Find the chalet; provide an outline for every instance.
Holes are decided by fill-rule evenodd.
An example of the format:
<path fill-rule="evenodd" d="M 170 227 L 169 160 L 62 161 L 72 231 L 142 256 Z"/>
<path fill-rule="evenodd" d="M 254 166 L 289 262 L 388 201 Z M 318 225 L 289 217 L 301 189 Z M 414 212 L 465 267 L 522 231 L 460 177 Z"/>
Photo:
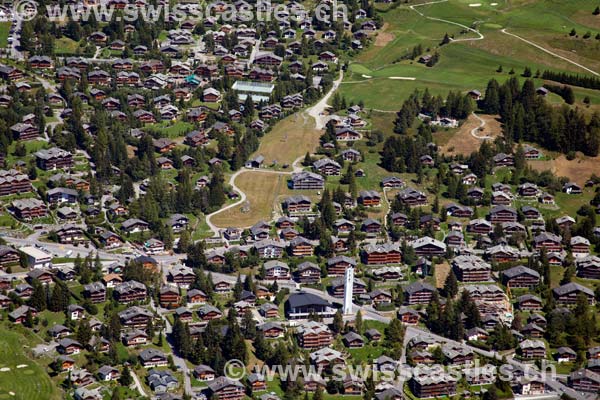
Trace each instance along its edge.
<path fill-rule="evenodd" d="M 497 153 L 493 158 L 494 165 L 497 167 L 508 166 L 513 166 L 514 164 L 514 156 L 509 154 L 501 153 Z"/>
<path fill-rule="evenodd" d="M 568 182 L 563 185 L 562 191 L 565 193 L 570 194 L 580 194 L 583 192 L 582 189 L 577 183 L 573 182 Z"/>
<path fill-rule="evenodd" d="M 564 306 L 569 306 L 577 304 L 577 297 L 582 293 L 591 305 L 595 304 L 595 299 L 594 292 L 588 288 L 584 286 L 574 282 L 568 283 L 553 289 L 553 294 L 557 304 Z"/>
<path fill-rule="evenodd" d="M 331 294 L 335 297 L 344 297 L 344 290 L 345 282 L 343 277 L 337 277 L 332 280 L 330 290 L 331 288 Z M 358 278 L 354 278 L 353 283 L 353 293 L 355 296 L 367 293 L 367 288 L 366 283 L 362 280 Z"/>
<path fill-rule="evenodd" d="M 436 289 L 428 283 L 416 281 L 404 287 L 405 299 L 406 304 L 410 305 L 421 304 L 428 304 L 431 300 L 432 296 Z"/>
<path fill-rule="evenodd" d="M 282 257 L 286 245 L 280 242 L 269 239 L 265 239 L 254 243 L 254 247 L 261 258 L 278 258 Z"/>
<path fill-rule="evenodd" d="M 138 346 L 147 344 L 149 342 L 149 338 L 146 332 L 141 330 L 135 329 L 121 336 L 121 340 L 125 346 Z"/>
<path fill-rule="evenodd" d="M 84 289 L 83 293 L 84 297 L 90 300 L 94 304 L 103 303 L 106 299 L 106 287 L 102 283 L 98 282 L 88 284 L 84 285 Z"/>
<path fill-rule="evenodd" d="M 444 255 L 446 252 L 446 244 L 430 237 L 426 236 L 416 240 L 411 243 L 411 245 L 414 249 L 416 254 L 420 256 L 427 256 L 427 257 Z"/>
<path fill-rule="evenodd" d="M 549 232 L 543 232 L 534 237 L 534 245 L 537 250 L 545 249 L 551 252 L 557 251 L 558 252 L 562 250 L 562 239 L 561 237 Z"/>
<path fill-rule="evenodd" d="M 198 289 L 191 289 L 186 292 L 187 303 L 190 304 L 205 304 L 208 300 L 208 296 L 202 291 Z"/>
<path fill-rule="evenodd" d="M 29 140 L 37 138 L 39 135 L 39 129 L 35 126 L 29 123 L 23 123 L 19 122 L 11 126 L 10 129 L 12 133 L 14 138 L 18 140 Z"/>
<path fill-rule="evenodd" d="M 360 139 L 362 135 L 351 128 L 347 127 L 343 127 L 341 128 L 337 128 L 334 133 L 337 141 L 355 141 Z"/>
<path fill-rule="evenodd" d="M 307 257 L 312 256 L 314 251 L 313 244 L 307 239 L 301 236 L 297 236 L 290 241 L 290 251 L 293 256 L 302 257 Z"/>
<path fill-rule="evenodd" d="M 370 244 L 363 250 L 363 262 L 368 265 L 387 264 L 396 264 L 400 263 L 402 259 L 402 255 L 398 244 L 392 243 L 385 243 L 380 245 Z"/>
<path fill-rule="evenodd" d="M 279 316 L 279 310 L 277 306 L 275 304 L 271 303 L 264 303 L 259 309 L 259 313 L 265 318 L 278 318 Z"/>
<path fill-rule="evenodd" d="M 543 155 L 538 149 L 530 145 L 525 145 L 523 148 L 525 159 L 529 160 L 533 160 L 541 158 Z"/>
<path fill-rule="evenodd" d="M 148 348 L 143 350 L 139 355 L 141 365 L 145 368 L 163 367 L 167 366 L 168 362 L 167 357 L 162 351 L 152 348 Z"/>
<path fill-rule="evenodd" d="M 336 176 L 340 175 L 341 168 L 340 164 L 335 161 L 328 158 L 324 158 L 318 160 L 313 163 L 313 168 L 318 172 L 326 176 Z"/>
<path fill-rule="evenodd" d="M 581 236 L 575 236 L 571 238 L 570 243 L 572 253 L 575 257 L 579 258 L 588 256 L 590 253 L 591 242 L 588 239 Z"/>
<path fill-rule="evenodd" d="M 297 280 L 301 283 L 308 284 L 312 284 L 319 283 L 321 278 L 321 270 L 319 266 L 313 263 L 309 262 L 304 262 L 298 265 L 296 274 Z"/>
<path fill-rule="evenodd" d="M 520 209 L 523 215 L 526 220 L 536 220 L 540 218 L 541 218 L 541 214 L 539 210 L 534 207 L 528 206 L 524 206 Z"/>
<path fill-rule="evenodd" d="M 118 315 L 121 323 L 123 327 L 130 329 L 146 329 L 148 325 L 153 318 L 153 314 L 149 311 L 143 308 L 136 306 L 132 306 L 123 311 L 119 312 Z"/>
<path fill-rule="evenodd" d="M 540 340 L 532 340 L 528 339 L 523 341 L 519 345 L 519 352 L 521 356 L 525 359 L 538 359 L 546 357 L 546 347 L 544 342 Z"/>
<path fill-rule="evenodd" d="M 208 321 L 212 320 L 219 319 L 223 316 L 222 312 L 217 308 L 211 305 L 207 304 L 206 304 L 202 306 L 197 310 L 198 315 L 202 321 Z"/>
<path fill-rule="evenodd" d="M 4 268 L 13 265 L 19 264 L 20 260 L 20 256 L 19 252 L 15 249 L 6 245 L 0 245 L 0 268 Z"/>
<path fill-rule="evenodd" d="M 452 375 L 438 371 L 434 373 L 423 373 L 422 375 L 416 374 L 409 380 L 408 385 L 412 393 L 419 398 L 426 398 L 446 396 L 453 396 L 456 392 L 457 379 Z"/>
<path fill-rule="evenodd" d="M 341 156 L 343 160 L 353 162 L 359 162 L 361 159 L 361 153 L 358 151 L 354 149 L 350 148 L 345 150 L 341 152 Z"/>
<path fill-rule="evenodd" d="M 219 376 L 221 377 L 216 378 L 208 383 L 208 390 L 212 398 L 216 397 L 217 398 L 223 400 L 242 400 L 245 396 L 245 388 L 243 384 L 237 380 L 232 380 L 224 376 Z"/>
<path fill-rule="evenodd" d="M 324 180 L 322 176 L 314 173 L 308 172 L 301 172 L 292 174 L 291 187 L 295 190 L 322 190 L 324 187 Z"/>
<path fill-rule="evenodd" d="M 388 176 L 390 177 L 383 178 L 381 182 L 381 186 L 384 188 L 391 188 L 398 189 L 402 188 L 405 184 L 404 180 L 400 178 L 393 176 Z"/>
<path fill-rule="evenodd" d="M 57 351 L 61 354 L 71 355 L 74 354 L 79 354 L 83 350 L 83 346 L 78 342 L 72 339 L 68 338 L 62 338 L 58 343 Z"/>
<path fill-rule="evenodd" d="M 406 205 L 410 207 L 418 206 L 427 204 L 427 198 L 425 194 L 421 192 L 411 188 L 407 188 L 398 193 L 397 197 L 399 201 Z"/>
<path fill-rule="evenodd" d="M 121 224 L 121 229 L 126 232 L 129 233 L 133 233 L 147 231 L 149 228 L 149 224 L 146 222 L 139 219 L 128 219 Z"/>
<path fill-rule="evenodd" d="M 359 203 L 366 207 L 373 207 L 380 206 L 381 202 L 381 196 L 378 191 L 370 190 L 359 191 L 358 200 Z"/>
<path fill-rule="evenodd" d="M 118 285 L 113 289 L 113 294 L 118 302 L 123 303 L 129 303 L 135 301 L 140 301 L 145 300 L 147 294 L 147 290 L 145 285 L 139 282 L 132 280 L 131 281 L 127 281 Z"/>
<path fill-rule="evenodd" d="M 568 378 L 568 386 L 579 392 L 586 392 L 597 393 L 600 388 L 600 374 L 591 371 L 587 369 L 580 369 L 571 373 Z"/>
<path fill-rule="evenodd" d="M 489 281 L 491 278 L 491 265 L 483 260 L 479 257 L 474 255 L 461 255 L 454 258 L 451 264 L 457 279 L 463 282 L 474 282 Z"/>
<path fill-rule="evenodd" d="M 297 196 L 292 196 L 285 199 L 283 203 L 284 208 L 287 212 L 291 214 L 311 212 L 311 200 L 307 196 L 299 195 Z"/>
<path fill-rule="evenodd" d="M 420 317 L 419 313 L 415 310 L 411 308 L 402 306 L 404 307 L 399 308 L 397 315 L 398 319 L 405 324 L 411 325 L 415 325 L 419 323 Z"/>
<path fill-rule="evenodd" d="M 490 211 L 489 216 L 490 222 L 493 224 L 505 222 L 517 222 L 518 215 L 516 210 L 510 207 L 503 205 L 499 205 L 493 207 Z"/>
<path fill-rule="evenodd" d="M 512 288 L 528 288 L 532 289 L 538 286 L 540 282 L 540 276 L 538 272 L 526 267 L 519 265 L 503 271 L 502 274 L 502 281 L 505 286 Z"/>
<path fill-rule="evenodd" d="M 512 247 L 505 245 L 497 245 L 486 249 L 485 253 L 487 257 L 497 262 L 507 262 L 516 261 L 521 258 L 520 252 L 516 249 Z"/>
<path fill-rule="evenodd" d="M 561 217 L 560 217 L 555 220 L 558 226 L 563 230 L 570 229 L 575 223 L 575 219 L 570 216 L 563 216 Z"/>
<path fill-rule="evenodd" d="M 525 311 L 540 311 L 543 305 L 542 301 L 539 297 L 529 294 L 525 294 L 517 298 L 517 304 L 519 309 Z"/>
<path fill-rule="evenodd" d="M 355 259 L 347 256 L 339 255 L 341 256 L 336 256 L 327 260 L 327 271 L 328 275 L 333 276 L 339 276 L 344 275 L 347 268 L 351 267 L 356 267 L 357 263 Z"/>
<path fill-rule="evenodd" d="M 355 332 L 351 331 L 341 337 L 343 341 L 345 346 L 349 348 L 360 348 L 364 346 L 365 342 L 363 338 L 358 334 Z"/>
<path fill-rule="evenodd" d="M 162 307 L 171 308 L 180 304 L 181 302 L 181 297 L 179 288 L 176 286 L 167 285 L 163 285 L 159 291 L 159 301 Z"/>
<path fill-rule="evenodd" d="M 274 280 L 286 280 L 290 278 L 290 268 L 286 263 L 274 260 L 271 260 L 264 263 L 263 268 L 265 272 L 265 279 Z"/>
<path fill-rule="evenodd" d="M 47 285 L 53 282 L 54 274 L 49 270 L 40 268 L 36 268 L 26 273 L 26 281 L 32 284 L 36 280 L 42 284 Z"/>
<path fill-rule="evenodd" d="M 199 365 L 194 368 L 193 373 L 195 378 L 200 381 L 204 382 L 208 382 L 214 380 L 216 376 L 215 372 L 210 366 L 206 365 Z"/>

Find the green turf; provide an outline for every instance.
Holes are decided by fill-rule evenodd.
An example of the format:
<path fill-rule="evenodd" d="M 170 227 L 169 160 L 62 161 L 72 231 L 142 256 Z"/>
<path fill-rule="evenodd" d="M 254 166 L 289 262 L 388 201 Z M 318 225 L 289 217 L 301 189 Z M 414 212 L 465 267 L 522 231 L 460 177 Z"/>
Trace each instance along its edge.
<path fill-rule="evenodd" d="M 42 367 L 37 363 L 28 358 L 25 353 L 26 349 L 24 344 L 31 343 L 20 334 L 1 327 L 0 332 L 0 368 L 9 370 L 0 371 L 0 399 L 31 400 L 38 400 L 60 399 L 61 397 L 58 390 Z M 26 365 L 26 367 L 16 368 L 20 365 Z"/>
<path fill-rule="evenodd" d="M 0 22 L 0 47 L 4 48 L 5 47 L 7 46 L 8 42 L 9 31 L 11 26 L 11 22 Z"/>

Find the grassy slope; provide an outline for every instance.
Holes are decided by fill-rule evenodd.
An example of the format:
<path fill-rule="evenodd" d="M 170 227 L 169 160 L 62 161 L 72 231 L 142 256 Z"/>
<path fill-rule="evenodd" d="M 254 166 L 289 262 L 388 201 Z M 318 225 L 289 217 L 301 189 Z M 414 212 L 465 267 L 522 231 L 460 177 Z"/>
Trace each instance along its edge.
<path fill-rule="evenodd" d="M 599 43 L 593 37 L 600 29 L 600 24 L 585 26 L 570 18 L 579 16 L 586 23 L 591 24 L 584 10 L 592 11 L 595 6 L 592 0 L 575 0 L 567 3 L 548 0 L 533 2 L 512 1 L 510 9 L 502 2 L 496 7 L 490 7 L 490 1 L 482 1 L 482 7 L 469 7 L 465 0 L 451 0 L 447 3 L 423 6 L 418 9 L 428 16 L 445 19 L 470 26 L 476 21 L 480 21 L 479 28 L 486 38 L 479 41 L 457 42 L 438 48 L 439 40 L 447 32 L 457 38 L 472 37 L 472 34 L 460 35 L 461 27 L 442 22 L 425 19 L 403 5 L 383 13 L 387 26 L 386 31 L 396 37 L 384 47 L 371 46 L 352 63 L 341 92 L 349 99 L 363 99 L 368 107 L 386 110 L 397 110 L 407 95 L 417 88 L 429 87 L 432 92 L 444 94 L 451 90 L 483 89 L 491 76 L 502 82 L 509 77 L 508 71 L 513 67 L 519 75 L 527 65 L 533 70 L 553 69 L 582 73 L 579 68 L 500 32 L 501 27 L 508 27 L 511 31 L 536 41 L 542 36 L 548 39 L 539 43 L 551 47 L 567 41 L 568 56 L 594 69 L 600 56 L 600 52 L 594 50 Z M 420 42 L 430 52 L 437 48 L 441 55 L 441 60 L 435 67 L 429 68 L 412 61 L 399 61 L 399 57 Z M 587 40 L 568 38 L 568 32 L 573 26 L 582 34 L 588 30 L 592 32 L 592 39 Z M 592 102 L 600 102 L 600 94 L 584 90 L 575 90 L 579 101 L 586 95 L 592 97 Z M 416 77 L 415 81 L 389 80 L 395 76 Z M 497 65 L 503 65 L 504 73 L 496 74 Z M 374 79 L 366 79 L 361 75 L 369 75 Z M 579 52 L 571 52 L 572 48 Z"/>
<path fill-rule="evenodd" d="M 4 399 L 27 400 L 38 400 L 60 399 L 61 397 L 58 390 L 54 385 L 47 374 L 41 366 L 27 357 L 24 350 L 24 342 L 34 342 L 33 340 L 29 341 L 24 338 L 22 333 L 19 333 L 2 328 L 0 331 L 0 368 L 11 368 L 8 371 L 0 372 L 0 398 Z M 24 368 L 17 369 L 17 365 L 28 365 Z"/>
<path fill-rule="evenodd" d="M 313 152 L 318 145 L 321 133 L 315 129 L 314 120 L 304 114 L 296 113 L 280 121 L 261 139 L 259 148 L 254 155 L 264 155 L 266 164 L 271 164 L 275 159 L 279 165 L 290 164 L 298 158 L 303 156 L 308 152 Z"/>
<path fill-rule="evenodd" d="M 9 29 L 10 31 L 11 22 L 0 22 L 0 47 L 4 48 L 5 47 L 6 47 L 8 43 Z"/>

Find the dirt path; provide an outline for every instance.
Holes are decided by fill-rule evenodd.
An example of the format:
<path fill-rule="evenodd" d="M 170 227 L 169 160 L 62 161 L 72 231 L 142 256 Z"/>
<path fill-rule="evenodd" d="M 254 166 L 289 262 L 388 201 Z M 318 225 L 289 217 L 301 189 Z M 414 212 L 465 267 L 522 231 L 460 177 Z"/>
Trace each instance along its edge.
<path fill-rule="evenodd" d="M 600 76 L 599 73 L 576 62 L 570 59 L 560 55 L 537 44 L 531 41 L 509 32 L 505 28 L 500 31 L 503 33 L 516 38 L 547 53 L 551 55 L 561 59 L 578 67 L 596 76 Z"/>
<path fill-rule="evenodd" d="M 474 112 L 471 114 L 477 119 L 480 121 L 480 126 L 476 127 L 471 130 L 471 135 L 476 138 L 482 140 L 491 139 L 492 137 L 488 135 L 482 136 L 480 136 L 476 135 L 477 131 L 483 130 L 486 125 L 486 124 L 485 120 L 480 117 Z"/>

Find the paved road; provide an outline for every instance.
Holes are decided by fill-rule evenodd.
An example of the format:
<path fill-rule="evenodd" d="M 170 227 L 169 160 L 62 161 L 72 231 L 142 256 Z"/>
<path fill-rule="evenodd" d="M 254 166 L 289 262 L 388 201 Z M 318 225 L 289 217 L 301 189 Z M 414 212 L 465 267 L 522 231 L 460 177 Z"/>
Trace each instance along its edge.
<path fill-rule="evenodd" d="M 133 385 L 142 397 L 146 397 L 147 395 L 145 391 L 144 390 L 139 378 L 136 373 L 132 370 L 130 370 L 130 372 L 134 382 Z"/>
<path fill-rule="evenodd" d="M 171 353 L 174 363 L 178 370 L 182 372 L 184 379 L 184 393 L 191 394 L 193 393 L 193 389 L 191 384 L 190 373 L 187 364 L 184 359 L 179 356 L 176 352 L 174 346 L 169 337 L 172 332 L 172 325 L 166 317 L 164 313 L 165 310 L 160 307 L 156 307 L 156 306 L 153 300 L 151 300 L 150 305 L 153 310 L 157 313 L 164 322 L 165 326 L 165 337 L 167 338 L 167 342 L 171 349 Z"/>
<path fill-rule="evenodd" d="M 327 103 L 329 99 L 337 89 L 342 81 L 344 75 L 344 71 L 340 69 L 340 74 L 337 80 L 334 81 L 332 87 L 326 95 L 318 102 L 307 110 L 306 109 L 307 114 L 315 119 L 316 129 L 324 129 L 327 122 L 327 118 L 323 114 L 327 107 Z"/>

